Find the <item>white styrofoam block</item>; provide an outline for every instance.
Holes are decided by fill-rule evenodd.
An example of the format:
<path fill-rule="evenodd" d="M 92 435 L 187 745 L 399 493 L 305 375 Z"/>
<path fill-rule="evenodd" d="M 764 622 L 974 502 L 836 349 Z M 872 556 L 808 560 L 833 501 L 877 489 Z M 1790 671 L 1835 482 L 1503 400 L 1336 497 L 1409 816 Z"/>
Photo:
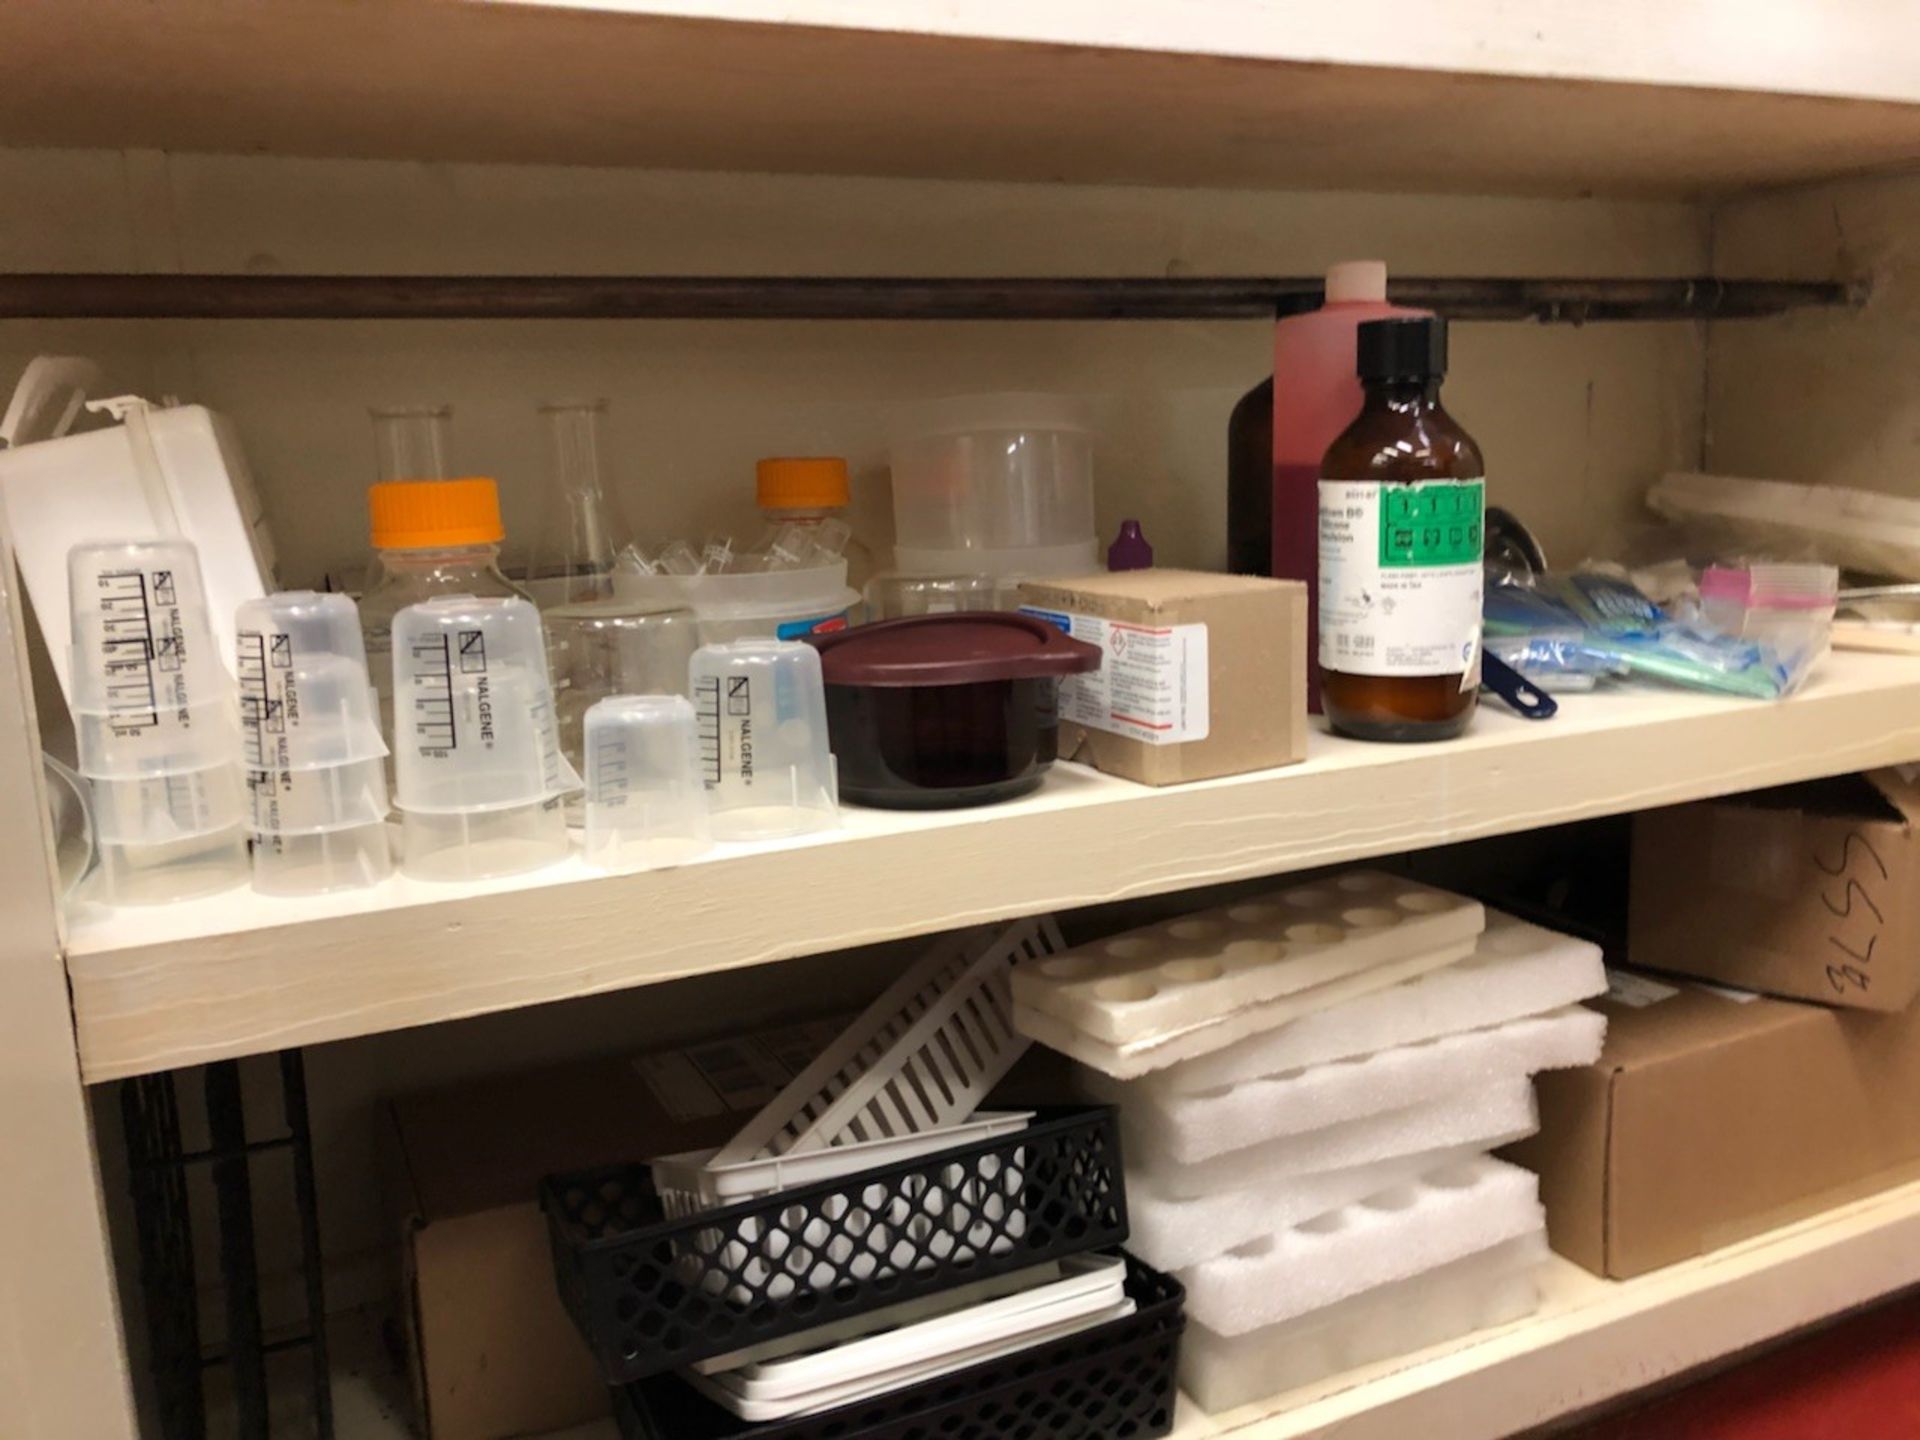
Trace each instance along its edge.
<path fill-rule="evenodd" d="M 1297 1224 L 1454 1163 L 1470 1159 L 1490 1146 L 1465 1144 L 1379 1160 L 1352 1167 L 1300 1175 L 1274 1177 L 1245 1188 L 1185 1196 L 1162 1192 L 1146 1173 L 1128 1166 L 1129 1249 L 1159 1270 L 1178 1271 L 1272 1232 L 1278 1226 Z M 1519 1133 L 1497 1137 L 1497 1144 L 1520 1138 Z"/>
<path fill-rule="evenodd" d="M 1190 1320 L 1180 1351 L 1180 1384 L 1208 1414 L 1217 1415 L 1393 1356 L 1404 1356 L 1531 1315 L 1540 1305 L 1539 1272 L 1551 1253 L 1542 1228 L 1401 1281 L 1379 1287 L 1286 1322 L 1230 1337 Z"/>
<path fill-rule="evenodd" d="M 1470 942 L 1485 926 L 1480 903 L 1380 872 L 1357 871 L 1148 926 L 1056 955 L 1024 961 L 1013 972 L 1015 1003 L 1065 1022 L 1093 1038 L 1113 1044 L 1169 1039 L 1214 1022 L 1234 1010 L 1292 995 L 1384 964 Z"/>
<path fill-rule="evenodd" d="M 1575 1004 L 1542 1016 L 1527 1017 L 1484 1029 L 1445 1036 L 1193 1094 L 1130 1094 L 1126 1085 L 1099 1074 L 1083 1077 L 1087 1088 L 1096 1098 L 1120 1105 L 1129 1149 L 1184 1165 L 1282 1136 L 1306 1132 L 1358 1117 L 1403 1108 L 1435 1094 L 1472 1089 L 1508 1077 L 1593 1063 L 1600 1053 L 1607 1023 L 1601 1013 Z"/>
<path fill-rule="evenodd" d="M 1278 1183 L 1283 1177 L 1320 1173 L 1428 1150 L 1460 1146 L 1489 1149 L 1533 1133 L 1539 1121 L 1531 1079 L 1515 1076 L 1481 1089 L 1437 1096 L 1423 1103 L 1228 1152 L 1197 1163 L 1179 1164 L 1129 1148 L 1126 1162 L 1129 1175 L 1139 1174 L 1164 1194 L 1191 1198 Z"/>
<path fill-rule="evenodd" d="M 1054 1016 L 1015 1005 L 1014 1022 L 1019 1032 L 1093 1069 L 1120 1079 L 1133 1078 L 1185 1061 L 1333 1007 L 1465 959 L 1473 952 L 1471 940 L 1426 954 L 1385 963 L 1303 991 L 1243 1007 L 1201 1027 L 1167 1038 L 1112 1044 L 1090 1036 Z"/>
<path fill-rule="evenodd" d="M 1187 1289 L 1188 1315 L 1218 1333 L 1233 1336 L 1303 1315 L 1360 1293 L 1412 1276 L 1540 1228 L 1544 1223 L 1535 1174 L 1485 1156 L 1436 1169 L 1417 1181 L 1379 1192 L 1363 1201 L 1280 1230 L 1178 1272 Z"/>
<path fill-rule="evenodd" d="M 1559 1008 L 1606 992 L 1606 977 L 1600 947 L 1491 910 L 1472 955 L 1460 962 L 1309 1016 L 1143 1078 L 1140 1085 L 1161 1092 L 1194 1092 L 1494 1024 Z"/>

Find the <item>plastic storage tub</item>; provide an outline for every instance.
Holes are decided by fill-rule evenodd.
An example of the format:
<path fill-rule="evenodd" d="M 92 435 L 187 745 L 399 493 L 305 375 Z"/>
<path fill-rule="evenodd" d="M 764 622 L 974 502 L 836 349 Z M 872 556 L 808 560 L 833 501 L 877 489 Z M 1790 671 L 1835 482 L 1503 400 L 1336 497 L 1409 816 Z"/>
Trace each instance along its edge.
<path fill-rule="evenodd" d="M 697 621 L 699 643 L 706 645 L 753 638 L 794 639 L 846 629 L 850 611 L 861 597 L 847 585 L 847 564 L 843 559 L 832 564 L 792 570 L 684 576 L 662 574 L 642 575 L 617 570 L 614 583 L 617 599 L 657 606 L 691 607 Z"/>
<path fill-rule="evenodd" d="M 1070 573 L 1081 565 L 1097 566 L 1091 437 L 1082 409 L 1068 398 L 1038 394 L 995 394 L 957 397 L 920 406 L 902 416 L 890 453 L 899 569 L 918 574 Z"/>
<path fill-rule="evenodd" d="M 1030 616 L 991 612 L 922 616 L 883 622 L 813 640 L 822 654 L 829 732 L 843 801 L 889 808 L 946 808 L 1004 801 L 1036 789 L 1057 753 L 1059 679 L 1100 668 L 1100 650 Z"/>

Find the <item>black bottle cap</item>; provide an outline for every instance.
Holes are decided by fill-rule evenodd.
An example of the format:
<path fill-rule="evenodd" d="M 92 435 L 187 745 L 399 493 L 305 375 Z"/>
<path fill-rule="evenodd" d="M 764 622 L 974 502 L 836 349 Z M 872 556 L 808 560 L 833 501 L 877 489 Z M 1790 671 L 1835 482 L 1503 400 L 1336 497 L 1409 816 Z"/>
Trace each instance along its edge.
<path fill-rule="evenodd" d="M 1391 381 L 1408 382 L 1438 380 L 1446 375 L 1448 354 L 1446 321 L 1439 317 L 1397 317 L 1364 322 L 1357 329 L 1357 374 L 1363 383 Z"/>

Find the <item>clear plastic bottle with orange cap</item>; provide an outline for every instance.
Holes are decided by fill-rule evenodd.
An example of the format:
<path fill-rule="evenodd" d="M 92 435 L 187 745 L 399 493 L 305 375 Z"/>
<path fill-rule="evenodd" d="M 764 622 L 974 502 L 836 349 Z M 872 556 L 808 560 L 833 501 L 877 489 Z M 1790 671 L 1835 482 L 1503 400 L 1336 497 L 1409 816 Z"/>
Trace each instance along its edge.
<path fill-rule="evenodd" d="M 769 457 L 756 463 L 756 504 L 772 529 L 775 543 L 786 526 L 800 527 L 799 533 L 810 536 L 813 549 L 832 553 L 847 560 L 849 584 L 860 590 L 872 568 L 871 553 L 855 536 L 844 514 L 851 500 L 848 464 L 842 457 Z"/>
<path fill-rule="evenodd" d="M 392 621 L 403 607 L 443 595 L 530 598 L 501 573 L 497 559 L 504 532 L 495 480 L 482 477 L 446 478 L 445 436 L 450 406 L 373 409 L 379 480 L 368 491 L 372 543 L 379 564 L 359 604 L 370 677 L 378 695 L 383 733 L 393 741 Z"/>

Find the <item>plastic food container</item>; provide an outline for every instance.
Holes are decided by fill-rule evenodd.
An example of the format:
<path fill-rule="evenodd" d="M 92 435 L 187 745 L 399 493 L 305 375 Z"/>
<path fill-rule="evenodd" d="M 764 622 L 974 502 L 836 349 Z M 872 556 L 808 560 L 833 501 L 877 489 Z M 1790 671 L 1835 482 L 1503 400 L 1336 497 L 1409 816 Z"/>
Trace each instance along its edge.
<path fill-rule="evenodd" d="M 718 644 L 740 639 L 793 639 L 846 628 L 849 610 L 860 602 L 860 596 L 847 585 L 847 563 L 842 559 L 831 564 L 791 570 L 690 575 L 615 573 L 616 598 L 656 606 L 686 606 L 695 613 L 700 644 Z"/>
<path fill-rule="evenodd" d="M 1036 789 L 1057 753 L 1057 689 L 1061 677 L 1099 669 L 1100 650 L 1030 616 L 992 612 L 921 616 L 883 622 L 812 641 L 821 652 L 826 691 L 829 735 L 844 801 L 886 808 L 947 808 L 1004 801 Z"/>
<path fill-rule="evenodd" d="M 902 569 L 910 569 L 907 556 L 942 552 L 1044 550 L 1090 542 L 1095 538 L 1091 436 L 1080 408 L 1068 398 L 1042 394 L 994 394 L 956 397 L 920 406 L 903 415 L 890 455 L 897 538 Z"/>

